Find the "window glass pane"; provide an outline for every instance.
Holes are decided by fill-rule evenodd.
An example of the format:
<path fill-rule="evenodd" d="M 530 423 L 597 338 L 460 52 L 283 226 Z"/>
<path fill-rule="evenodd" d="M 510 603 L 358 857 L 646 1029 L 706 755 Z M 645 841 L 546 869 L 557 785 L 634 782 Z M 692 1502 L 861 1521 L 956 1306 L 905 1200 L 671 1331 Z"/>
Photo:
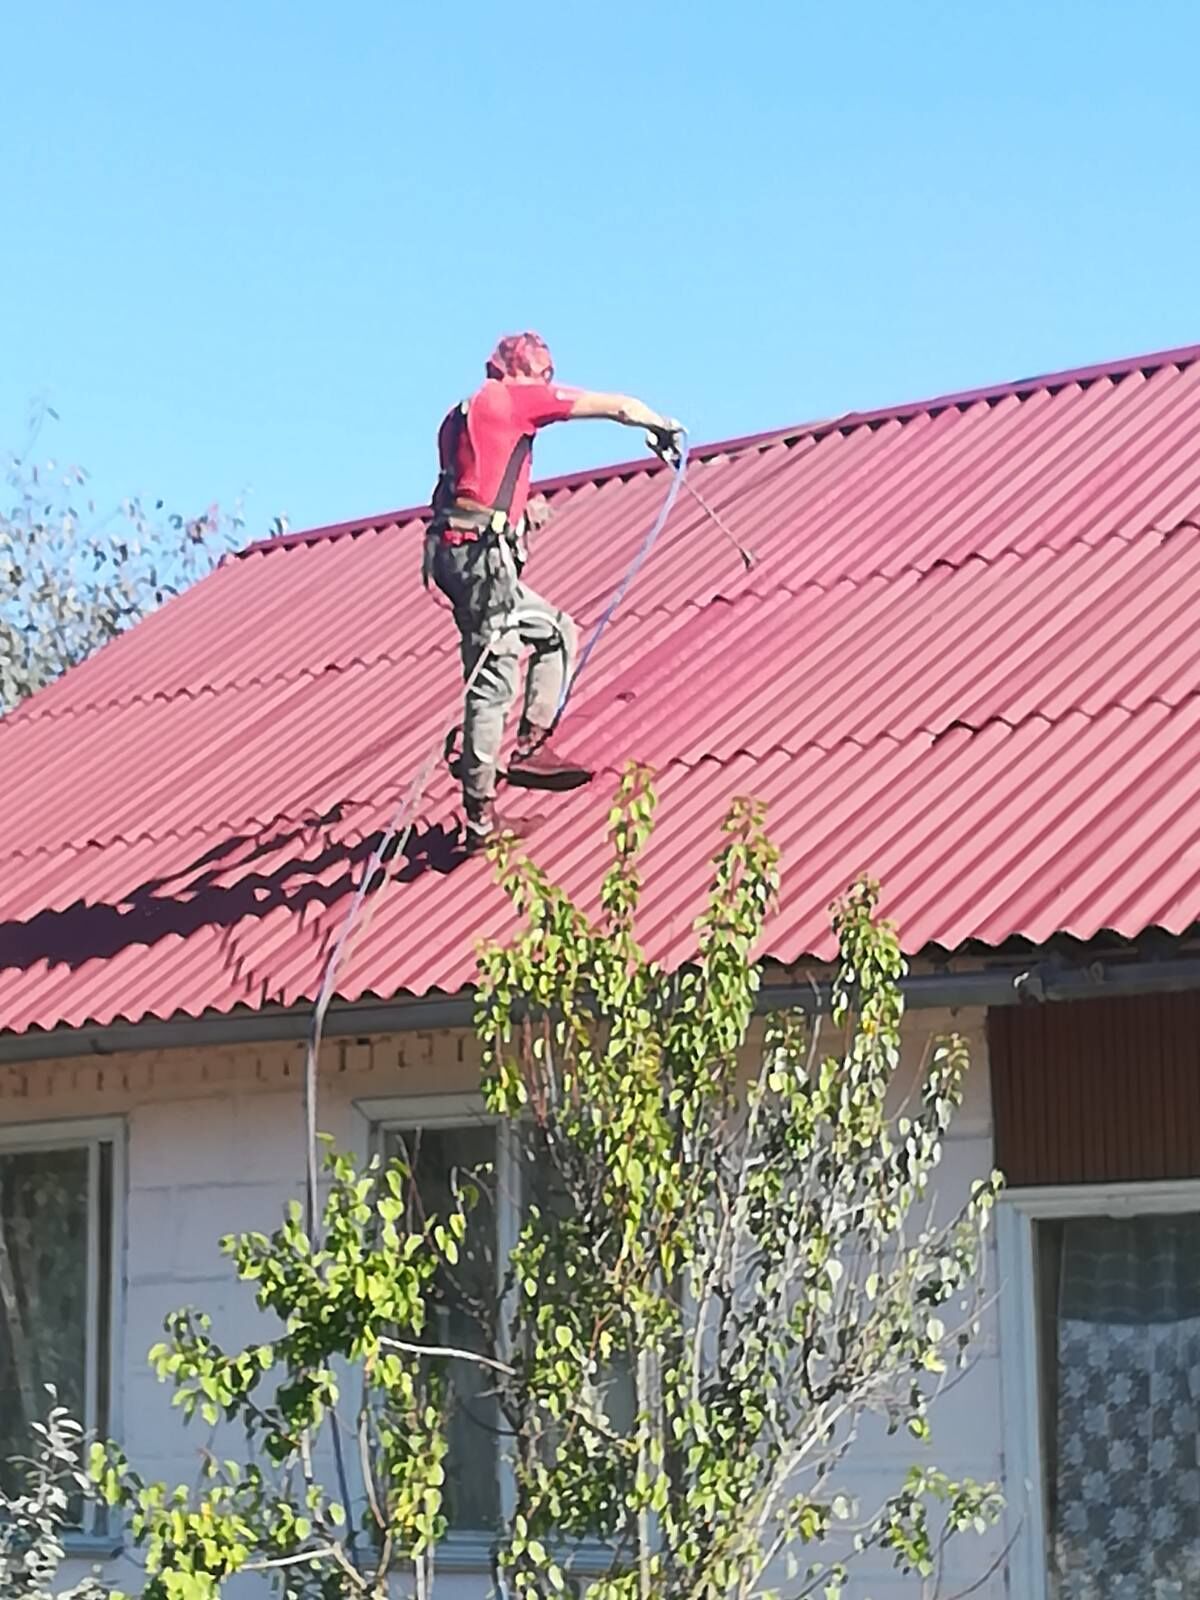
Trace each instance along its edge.
<path fill-rule="evenodd" d="M 1060 1600 L 1154 1600 L 1200 1594 L 1200 1248 L 1200 1216 L 1188 1214 L 1115 1218 L 1087 1217 L 1038 1224 L 1037 1239 L 1045 1479 L 1051 1592 Z"/>
<path fill-rule="evenodd" d="M 497 1291 L 495 1174 L 478 1171 L 496 1162 L 497 1134 L 493 1126 L 467 1125 L 459 1127 L 391 1130 L 385 1137 L 386 1154 L 403 1157 L 414 1171 L 413 1222 L 419 1213 L 446 1216 L 452 1205 L 452 1174 L 472 1175 L 481 1192 L 479 1202 L 468 1214 L 468 1230 L 455 1271 L 439 1275 L 437 1321 L 428 1331 L 429 1340 L 465 1349 L 484 1350 L 487 1342 L 480 1330 L 480 1317 L 495 1313 Z M 450 1527 L 457 1530 L 493 1529 L 499 1520 L 499 1413 L 486 1370 L 466 1361 L 451 1362 L 452 1407 L 448 1429 L 446 1508 Z"/>
<path fill-rule="evenodd" d="M 544 1143 L 544 1135 L 531 1127 L 526 1133 L 521 1150 L 522 1188 L 525 1204 L 534 1204 L 542 1211 L 562 1218 L 571 1214 L 571 1201 L 557 1168 Z M 632 1360 L 627 1352 L 619 1352 L 596 1375 L 596 1400 L 615 1432 L 625 1434 L 632 1432 L 637 1415 L 636 1386 Z"/>
<path fill-rule="evenodd" d="M 87 1148 L 0 1153 L 0 1476 L 10 1491 L 20 1481 L 10 1457 L 29 1452 L 29 1423 L 44 1415 L 48 1402 L 45 1385 L 54 1384 L 61 1402 L 78 1418 L 86 1420 L 89 1153 Z"/>

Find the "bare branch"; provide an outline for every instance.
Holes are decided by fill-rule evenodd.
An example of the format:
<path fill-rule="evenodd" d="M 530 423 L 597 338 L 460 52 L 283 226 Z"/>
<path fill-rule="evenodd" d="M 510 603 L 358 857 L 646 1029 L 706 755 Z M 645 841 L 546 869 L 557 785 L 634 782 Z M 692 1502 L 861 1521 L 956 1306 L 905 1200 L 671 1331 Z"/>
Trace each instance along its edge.
<path fill-rule="evenodd" d="M 268 1571 L 292 1567 L 304 1564 L 311 1564 L 336 1557 L 338 1550 L 335 1545 L 327 1545 L 285 1556 L 268 1558 L 245 1563 L 239 1570 L 246 1572 Z"/>
<path fill-rule="evenodd" d="M 378 1502 L 374 1478 L 374 1473 L 370 1458 L 369 1417 L 367 1408 L 365 1404 L 360 1407 L 357 1432 L 360 1467 L 369 1508 L 380 1531 L 385 1532 L 387 1524 Z"/>
<path fill-rule="evenodd" d="M 421 1357 L 461 1360 L 512 1377 L 516 1377 L 516 1370 L 510 1366 L 489 1356 L 459 1347 L 421 1344 L 385 1336 L 378 1341 L 382 1347 Z"/>
<path fill-rule="evenodd" d="M 931 1600 L 965 1600 L 970 1595 L 978 1592 L 997 1571 L 1001 1568 L 1011 1552 L 1021 1531 L 1023 1518 L 1007 1542 L 979 1578 L 968 1586 L 947 1597 L 933 1596 Z"/>

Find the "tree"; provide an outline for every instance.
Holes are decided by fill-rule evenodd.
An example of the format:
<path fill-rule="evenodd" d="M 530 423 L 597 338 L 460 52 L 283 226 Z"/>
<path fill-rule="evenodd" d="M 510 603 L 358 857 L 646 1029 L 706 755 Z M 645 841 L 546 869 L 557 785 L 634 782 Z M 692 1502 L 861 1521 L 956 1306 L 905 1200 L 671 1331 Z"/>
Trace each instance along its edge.
<path fill-rule="evenodd" d="M 238 514 L 226 515 L 215 504 L 200 515 L 186 518 L 132 497 L 107 514 L 98 511 L 88 489 L 88 474 L 81 467 L 33 458 L 47 421 L 58 421 L 52 408 L 35 408 L 24 445 L 6 463 L 7 506 L 0 510 L 0 715 L 206 572 L 231 546 L 242 524 Z"/>
<path fill-rule="evenodd" d="M 10 1492 L 0 1485 L 0 1593 L 8 1600 L 104 1600 L 110 1591 L 94 1577 L 87 1577 L 69 1588 L 58 1588 L 59 1571 L 66 1558 L 65 1534 L 75 1525 L 72 1508 L 92 1486 L 84 1470 L 84 1431 L 57 1402 L 54 1389 L 46 1389 L 51 1402 L 45 1420 L 32 1423 L 33 1453 L 29 1458 L 10 1458 L 8 1466 L 22 1469 L 24 1484 Z"/>
<path fill-rule="evenodd" d="M 420 1212 L 409 1158 L 357 1171 L 346 1156 L 332 1156 L 322 1238 L 306 1238 L 296 1205 L 275 1235 L 231 1238 L 224 1247 L 284 1330 L 245 1350 L 223 1351 L 202 1316 L 181 1312 L 153 1357 L 186 1414 L 237 1420 L 254 1448 L 250 1464 L 209 1461 L 200 1495 L 142 1482 L 117 1449 L 96 1452 L 95 1471 L 108 1498 L 131 1509 L 133 1533 L 146 1550 L 152 1600 L 210 1600 L 231 1571 L 260 1566 L 290 1595 L 381 1597 L 397 1564 L 425 1595 L 445 1522 L 446 1419 L 456 1372 L 486 1373 L 503 1421 L 514 1490 L 495 1545 L 497 1586 L 524 1600 L 578 1593 L 590 1600 L 746 1600 L 775 1591 L 784 1562 L 791 1595 L 838 1596 L 853 1552 L 881 1548 L 935 1592 L 946 1542 L 964 1528 L 985 1529 L 1000 1509 L 995 1486 L 951 1481 L 929 1464 L 912 1466 L 879 1505 L 856 1507 L 844 1473 L 866 1416 L 927 1441 L 930 1403 L 950 1367 L 965 1362 L 977 1315 L 981 1234 L 999 1179 L 980 1180 L 961 1214 L 942 1222 L 930 1215 L 928 1187 L 968 1066 L 960 1038 L 935 1041 L 906 1104 L 897 1106 L 903 961 L 894 929 L 877 918 L 874 886 L 858 883 L 834 914 L 840 949 L 829 1043 L 796 1012 L 769 1017 L 761 1040 L 751 1033 L 760 979 L 752 954 L 777 893 L 777 857 L 756 804 L 736 801 L 726 820 L 694 966 L 671 973 L 645 958 L 635 939 L 642 849 L 653 825 L 654 796 L 646 773 L 629 771 L 611 816 L 613 855 L 593 921 L 530 862 L 500 853 L 500 876 L 524 923 L 517 938 L 481 952 L 477 1019 L 489 1107 L 517 1128 L 537 1179 L 496 1300 L 480 1300 L 462 1258 L 470 1214 L 496 1177 L 485 1169 L 455 1176 L 442 1215 Z M 348 1483 L 329 1490 L 316 1464 L 331 1431 L 351 1442 L 363 1484 L 359 1511 L 347 1521 Z M 477 1337 L 449 1349 L 432 1334 L 432 1310 L 448 1295 L 472 1311 Z M 600 1540 L 612 1556 L 606 1571 L 589 1577 L 574 1558 L 581 1539 Z M 352 1421 L 336 1416 L 347 1361 L 361 1386 Z"/>

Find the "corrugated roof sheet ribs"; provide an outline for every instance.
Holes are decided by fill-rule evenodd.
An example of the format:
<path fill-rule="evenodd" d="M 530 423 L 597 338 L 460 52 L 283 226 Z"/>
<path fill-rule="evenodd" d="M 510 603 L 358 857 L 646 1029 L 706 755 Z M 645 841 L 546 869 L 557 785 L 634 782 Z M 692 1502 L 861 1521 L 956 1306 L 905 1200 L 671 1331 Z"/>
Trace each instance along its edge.
<path fill-rule="evenodd" d="M 644 939 L 666 961 L 688 957 L 719 817 L 735 793 L 760 794 L 785 855 L 784 892 L 768 947 L 783 962 L 831 954 L 827 906 L 859 870 L 875 873 L 909 950 L 1191 927 L 1200 912 L 1200 824 L 1193 783 L 1200 752 L 1200 348 L 704 447 L 693 460 L 694 483 L 760 558 L 747 574 L 694 502 L 683 498 L 582 683 L 563 737 L 601 768 L 589 789 L 554 799 L 554 821 L 533 847 L 544 866 L 593 906 L 615 774 L 633 757 L 658 771 L 661 823 L 648 851 Z M 455 630 L 444 606 L 416 601 L 422 515 L 417 510 L 254 546 L 0 722 L 0 1027 L 18 1030 L 311 999 L 363 859 L 460 695 Z M 472 979 L 474 943 L 511 925 L 487 864 L 456 855 L 456 791 L 439 770 L 415 835 L 343 977 L 343 997 L 455 990 Z M 590 626 L 640 543 L 667 486 L 661 466 L 643 461 L 548 483 L 555 519 L 536 543 L 530 579 Z M 514 793 L 514 811 L 547 802 Z"/>

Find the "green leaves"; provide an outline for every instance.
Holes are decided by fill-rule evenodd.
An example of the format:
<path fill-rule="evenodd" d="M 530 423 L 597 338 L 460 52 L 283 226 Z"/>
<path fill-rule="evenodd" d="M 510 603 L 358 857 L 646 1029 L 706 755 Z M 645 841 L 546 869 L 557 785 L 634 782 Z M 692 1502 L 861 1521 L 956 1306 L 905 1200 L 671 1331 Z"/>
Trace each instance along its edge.
<path fill-rule="evenodd" d="M 860 1431 L 876 1418 L 927 1449 L 938 1388 L 974 1335 L 981 1238 L 1000 1180 L 981 1179 L 958 1216 L 934 1219 L 930 1188 L 969 1068 L 962 1039 L 936 1040 L 918 1065 L 904 1051 L 900 940 L 877 915 L 878 888 L 860 881 L 833 911 L 840 952 L 830 1030 L 793 1011 L 756 1020 L 761 977 L 754 955 L 779 891 L 779 862 L 759 804 L 736 799 L 724 823 L 690 965 L 670 974 L 645 957 L 635 935 L 656 801 L 648 772 L 629 769 L 608 822 L 612 856 L 593 919 L 530 862 L 500 853 L 498 874 L 522 921 L 515 939 L 480 949 L 477 1012 L 486 1105 L 510 1125 L 507 1161 L 449 1184 L 445 1215 L 425 1216 L 408 1165 L 328 1156 L 329 1188 L 319 1236 L 310 1239 L 293 1204 L 275 1232 L 232 1235 L 224 1248 L 264 1314 L 264 1334 L 242 1349 L 224 1350 L 202 1313 L 177 1312 L 150 1359 L 186 1417 L 236 1429 L 248 1456 L 240 1465 L 208 1455 L 194 1489 L 143 1482 L 113 1447 L 94 1453 L 92 1475 L 145 1552 L 150 1600 L 210 1600 L 233 1572 L 262 1566 L 289 1597 L 382 1599 L 396 1564 L 420 1588 L 447 1527 L 447 1486 L 455 1474 L 446 1434 L 456 1370 L 473 1365 L 471 1393 L 494 1396 L 511 1492 L 496 1555 L 513 1600 L 641 1600 L 659 1594 L 769 1600 L 763 1576 L 775 1551 L 803 1552 L 814 1593 L 842 1594 L 845 1565 L 819 1559 L 831 1540 L 887 1551 L 904 1571 L 927 1573 L 948 1537 L 989 1526 L 1000 1506 L 994 1489 L 915 1467 L 874 1507 L 854 1504 L 849 1476 Z M 519 1226 L 492 1300 L 469 1269 L 478 1241 L 466 1214 L 501 1174 L 519 1205 Z M 317 1473 L 334 1432 L 355 1455 L 364 1492 L 353 1506 Z M 573 1557 L 578 1539 L 612 1552 L 607 1571 L 584 1576 Z M 470 1328 L 469 1347 L 441 1344 L 442 1306 Z"/>
<path fill-rule="evenodd" d="M 241 1570 L 260 1536 L 283 1550 L 295 1550 L 300 1539 L 295 1513 L 288 1503 L 270 1500 L 261 1474 L 205 1458 L 203 1467 L 204 1489 L 192 1504 L 186 1489 L 169 1490 L 163 1483 L 146 1483 L 131 1469 L 117 1446 L 94 1447 L 90 1463 L 91 1476 L 108 1503 L 123 1508 L 130 1535 L 145 1549 L 147 1571 L 151 1579 L 145 1595 L 217 1595 L 224 1579 Z"/>
<path fill-rule="evenodd" d="M 768 1018 L 759 1038 L 752 1030 L 761 977 L 752 957 L 778 893 L 779 864 L 760 805 L 737 799 L 725 819 L 707 908 L 697 921 L 695 965 L 669 975 L 644 958 L 633 927 L 644 889 L 640 865 L 656 807 L 648 773 L 629 769 L 608 822 L 612 854 L 595 923 L 528 862 L 505 862 L 500 875 L 524 924 L 512 943 L 481 950 L 478 1018 L 489 1107 L 500 1116 L 530 1120 L 560 1200 L 530 1212 L 513 1255 L 507 1345 L 521 1353 L 515 1380 L 501 1387 L 513 1429 L 517 1517 L 502 1556 L 518 1595 L 550 1592 L 539 1549 L 557 1531 L 623 1542 L 635 1564 L 590 1585 L 589 1600 L 661 1589 L 714 1597 L 751 1591 L 771 1540 L 816 1544 L 851 1513 L 851 1497 L 830 1480 L 862 1416 L 885 1409 L 916 1439 L 929 1437 L 928 1394 L 963 1337 L 936 1309 L 971 1290 L 988 1190 L 940 1230 L 927 1220 L 924 1198 L 968 1065 L 961 1039 L 938 1041 L 900 1119 L 890 1107 L 902 1060 L 900 980 L 906 969 L 895 929 L 877 918 L 878 887 L 863 879 L 833 911 L 841 955 L 833 992 L 840 1051 L 820 1056 L 806 1019 L 795 1012 Z M 588 1400 L 597 1375 L 614 1359 L 622 1364 L 631 1405 L 618 1427 Z M 917 1535 L 892 1547 L 915 1567 L 924 1556 Z M 844 1576 L 835 1563 L 822 1573 L 827 1594 L 839 1593 Z M 909 1534 L 925 1487 L 905 1502 Z"/>
<path fill-rule="evenodd" d="M 166 1318 L 166 1338 L 149 1353 L 152 1367 L 174 1390 L 173 1401 L 186 1419 L 235 1424 L 249 1454 L 247 1462 L 220 1461 L 203 1451 L 200 1483 L 192 1489 L 142 1481 L 115 1446 L 94 1447 L 89 1468 L 96 1493 L 125 1512 L 127 1530 L 144 1554 L 151 1600 L 177 1595 L 217 1595 L 227 1579 L 247 1566 L 279 1574 L 288 1594 L 382 1596 L 394 1560 L 420 1561 L 444 1534 L 446 1373 L 420 1355 L 438 1266 L 455 1262 L 466 1231 L 465 1207 L 478 1191 L 464 1183 L 449 1214 L 407 1224 L 410 1172 L 402 1162 L 373 1162 L 363 1174 L 347 1156 L 329 1154 L 329 1186 L 319 1239 L 309 1239 L 293 1202 L 275 1233 L 231 1235 L 223 1246 L 273 1325 L 274 1336 L 228 1352 L 214 1338 L 208 1316 L 186 1308 Z M 356 1554 L 361 1533 L 348 1518 L 344 1493 L 331 1493 L 315 1475 L 316 1447 L 324 1429 L 345 1426 L 333 1420 L 346 1362 L 357 1367 L 364 1395 L 357 1422 L 359 1467 L 370 1479 L 367 1561 Z"/>
<path fill-rule="evenodd" d="M 67 1558 L 66 1537 L 75 1528 L 80 1492 L 89 1486 L 83 1465 L 89 1454 L 83 1429 L 58 1402 L 53 1387 L 44 1391 L 48 1403 L 44 1419 L 31 1421 L 31 1453 L 28 1459 L 13 1457 L 6 1462 L 5 1487 L 0 1487 L 0 1593 L 8 1600 L 92 1600 L 105 1600 L 109 1588 L 89 1576 L 68 1587 L 59 1587 L 60 1570 Z"/>

